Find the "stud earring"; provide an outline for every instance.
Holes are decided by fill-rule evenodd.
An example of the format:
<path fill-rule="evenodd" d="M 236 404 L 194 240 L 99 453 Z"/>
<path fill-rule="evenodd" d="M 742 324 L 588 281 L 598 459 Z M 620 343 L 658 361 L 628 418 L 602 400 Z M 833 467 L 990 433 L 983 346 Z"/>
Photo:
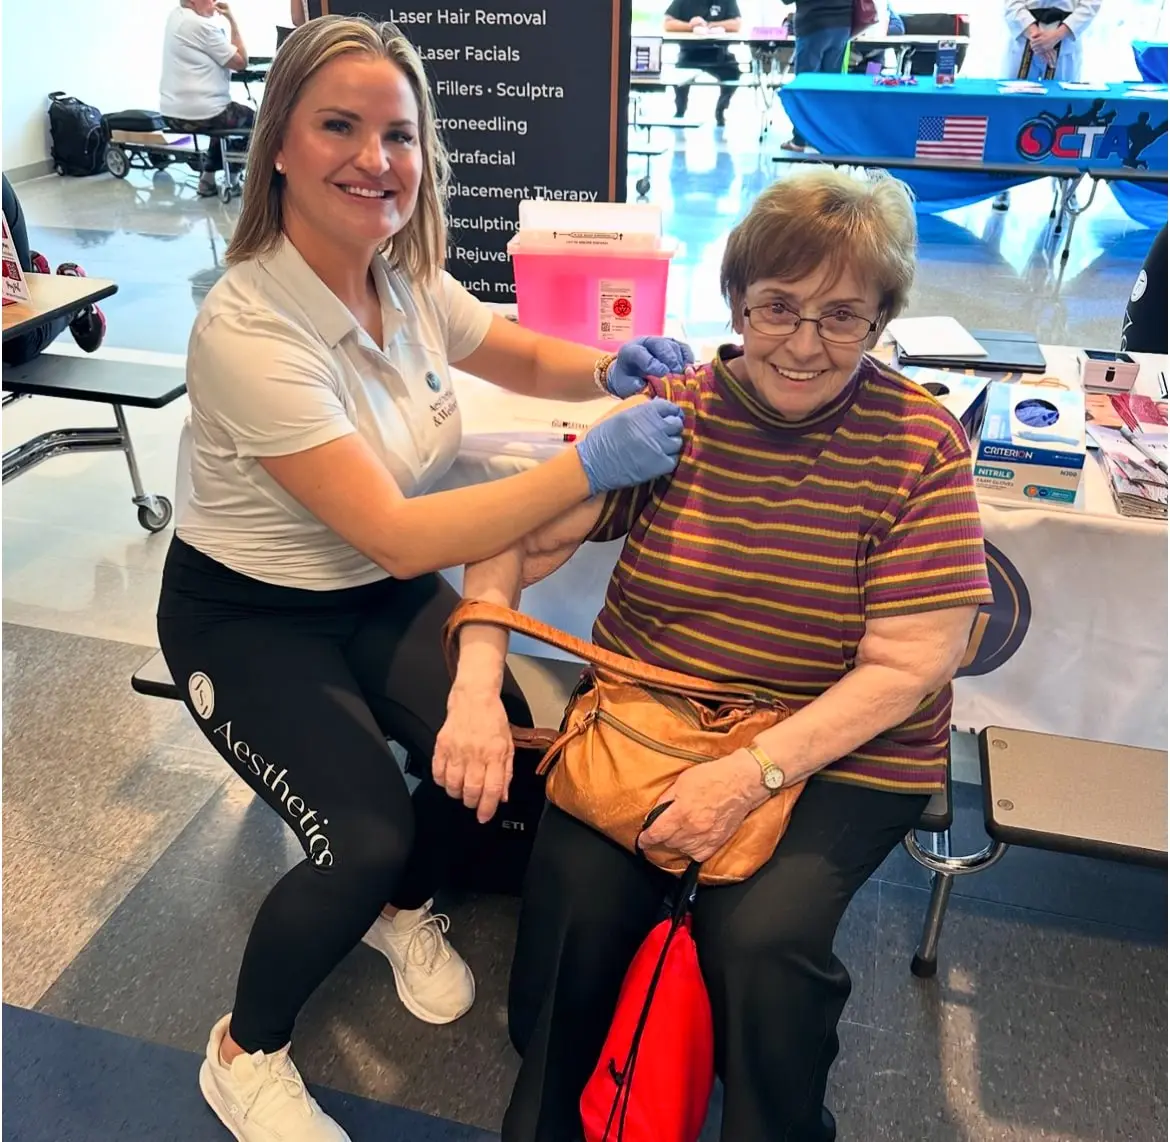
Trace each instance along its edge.
<path fill-rule="evenodd" d="M 278 173 L 284 173 L 284 164 L 280 162 L 275 162 L 275 168 Z"/>

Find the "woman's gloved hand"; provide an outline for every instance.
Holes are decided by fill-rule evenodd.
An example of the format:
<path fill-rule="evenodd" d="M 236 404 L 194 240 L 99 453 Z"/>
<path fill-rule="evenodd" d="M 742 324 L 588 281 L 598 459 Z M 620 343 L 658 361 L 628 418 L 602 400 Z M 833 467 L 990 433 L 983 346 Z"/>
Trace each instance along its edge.
<path fill-rule="evenodd" d="M 592 495 L 646 483 L 672 472 L 677 465 L 682 446 L 683 415 L 680 407 L 668 401 L 655 399 L 620 411 L 595 425 L 576 446 Z"/>
<path fill-rule="evenodd" d="M 641 392 L 645 386 L 647 376 L 658 377 L 690 371 L 694 363 L 694 355 L 689 346 L 672 338 L 649 336 L 635 339 L 623 344 L 607 371 L 605 380 L 607 391 L 623 399 Z"/>

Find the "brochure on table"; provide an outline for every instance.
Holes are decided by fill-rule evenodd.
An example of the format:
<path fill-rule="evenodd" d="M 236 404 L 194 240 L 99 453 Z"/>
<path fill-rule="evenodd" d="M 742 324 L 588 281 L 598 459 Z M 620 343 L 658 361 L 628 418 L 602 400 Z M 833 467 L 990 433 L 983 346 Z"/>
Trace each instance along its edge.
<path fill-rule="evenodd" d="M 3 274 L 3 305 L 28 301 L 30 297 L 28 286 L 5 220 L 2 224 Z"/>

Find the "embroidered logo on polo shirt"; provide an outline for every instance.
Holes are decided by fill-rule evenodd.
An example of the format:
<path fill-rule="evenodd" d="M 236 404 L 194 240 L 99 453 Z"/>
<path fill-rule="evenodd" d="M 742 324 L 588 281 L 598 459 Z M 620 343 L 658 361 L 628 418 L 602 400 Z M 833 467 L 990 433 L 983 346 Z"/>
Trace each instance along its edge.
<path fill-rule="evenodd" d="M 425 380 L 428 386 L 432 391 L 438 393 L 442 387 L 442 382 L 438 375 L 431 371 L 426 372 Z"/>

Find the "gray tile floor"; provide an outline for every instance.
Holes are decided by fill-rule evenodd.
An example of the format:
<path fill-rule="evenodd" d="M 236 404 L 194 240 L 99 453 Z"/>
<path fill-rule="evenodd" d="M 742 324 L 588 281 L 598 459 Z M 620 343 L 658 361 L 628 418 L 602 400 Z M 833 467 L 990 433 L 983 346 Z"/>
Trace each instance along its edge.
<path fill-rule="evenodd" d="M 152 616 L 167 538 L 138 530 L 117 456 L 53 461 L 5 488 L 3 675 L 4 1000 L 160 1044 L 200 1051 L 212 1021 L 231 1006 L 234 974 L 251 917 L 267 888 L 297 856 L 284 827 L 225 771 L 179 706 L 134 695 L 128 677 L 155 645 Z M 996 869 L 958 882 L 947 919 L 937 980 L 918 982 L 907 971 L 928 894 L 924 873 L 898 851 L 856 897 L 842 928 L 839 951 L 855 978 L 830 1095 L 843 1142 L 1145 1142 L 1166 1137 L 1166 875 L 1102 862 L 1015 850 Z M 504 1024 L 504 1000 L 517 903 L 500 897 L 444 900 L 458 944 L 476 970 L 480 993 L 472 1014 L 449 1028 L 426 1027 L 404 1014 L 383 961 L 364 946 L 355 950 L 306 1008 L 298 1033 L 298 1060 L 311 1081 L 495 1130 L 515 1067 Z M 1105 194 L 1081 221 L 1060 288 L 1047 223 L 1048 189 L 1038 185 L 1015 192 L 1010 212 L 995 215 L 987 203 L 921 221 L 922 259 L 913 312 L 953 312 L 972 325 L 1034 329 L 1043 340 L 1114 346 L 1123 304 L 1152 234 L 1133 226 Z M 195 199 L 192 178 L 135 174 L 128 181 L 50 179 L 20 187 L 35 244 L 55 263 L 71 259 L 122 284 L 106 307 L 111 347 L 182 354 L 198 301 L 217 275 L 239 206 Z M 726 129 L 679 132 L 674 151 L 655 161 L 653 195 L 687 248 L 671 278 L 671 304 L 696 339 L 720 334 L 728 319 L 716 288 L 723 235 L 774 172 L 747 114 Z M 144 472 L 159 491 L 173 488 L 174 449 L 183 402 L 164 412 L 132 417 Z M 100 423 L 102 413 L 33 401 L 5 411 L 5 446 L 51 423 Z M 957 788 L 956 849 L 982 844 L 978 790 Z"/>

